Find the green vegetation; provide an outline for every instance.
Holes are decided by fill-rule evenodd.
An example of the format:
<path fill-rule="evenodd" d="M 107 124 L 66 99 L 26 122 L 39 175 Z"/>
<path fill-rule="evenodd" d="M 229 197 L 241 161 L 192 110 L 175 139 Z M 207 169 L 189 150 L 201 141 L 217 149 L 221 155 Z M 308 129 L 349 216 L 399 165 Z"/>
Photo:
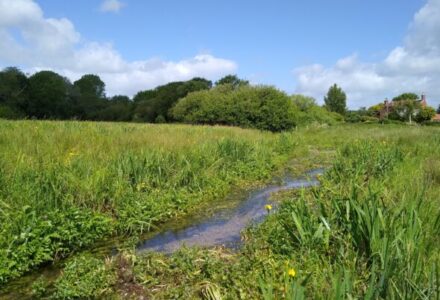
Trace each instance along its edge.
<path fill-rule="evenodd" d="M 281 131 L 288 130 L 294 127 L 295 114 L 294 107 L 286 94 L 274 88 L 262 86 L 253 87 L 247 85 L 235 87 L 229 84 L 223 84 L 211 90 L 192 93 L 180 100 L 172 110 L 172 114 L 175 119 L 182 122 L 196 124 L 216 124 L 229 125 L 273 131 Z"/>
<path fill-rule="evenodd" d="M 419 96 L 415 93 L 410 92 L 408 93 L 403 93 L 393 98 L 392 101 L 402 101 L 410 100 L 414 101 L 419 99 Z"/>
<path fill-rule="evenodd" d="M 56 299 L 91 298 L 141 298 L 167 299 L 174 298 L 199 299 L 321 299 L 325 298 L 346 299 L 437 299 L 440 294 L 440 212 L 438 201 L 440 186 L 440 142 L 438 128 L 400 125 L 345 125 L 321 128 L 313 127 L 288 133 L 276 134 L 234 128 L 94 123 L 60 122 L 3 122 L 0 135 L 1 175 L 0 180 L 1 194 L 2 247 L 12 244 L 23 251 L 2 251 L 1 268 L 4 280 L 11 276 L 11 266 L 31 267 L 30 260 L 47 255 L 49 260 L 81 247 L 90 247 L 94 241 L 113 233 L 137 233 L 210 200 L 226 196 L 232 185 L 267 178 L 290 157 L 289 164 L 298 173 L 317 166 L 329 166 L 325 174 L 319 178 L 321 185 L 311 189 L 288 191 L 275 196 L 280 202 L 279 210 L 270 212 L 264 223 L 249 228 L 243 234 L 244 246 L 236 252 L 220 247 L 211 249 L 183 248 L 170 256 L 157 253 L 135 254 L 130 244 L 116 256 L 104 260 L 89 254 L 74 255 L 64 263 L 63 271 L 52 282 L 43 277 L 33 282 L 31 292 L 37 297 L 52 297 Z M 305 111 L 311 103 L 302 99 L 295 99 L 296 105 Z M 90 147 L 91 138 L 96 144 Z"/>
<path fill-rule="evenodd" d="M 72 122 L 26 121 L 0 121 L 0 282 L 4 282 L 46 262 L 62 257 L 79 248 L 86 247 L 103 238 L 115 234 L 143 232 L 174 216 L 188 211 L 201 202 L 223 197 L 235 185 L 267 178 L 286 159 L 294 144 L 293 136 L 215 127 L 203 127 Z"/>
<path fill-rule="evenodd" d="M 325 107 L 318 106 L 314 98 L 301 95 L 292 95 L 291 99 L 295 107 L 295 115 L 294 119 L 298 127 L 301 127 L 313 125 L 317 126 L 324 125 L 335 125 L 343 121 L 343 116 L 337 113 L 328 111 Z"/>
<path fill-rule="evenodd" d="M 334 85 L 330 87 L 328 91 L 326 96 L 324 98 L 325 107 L 330 111 L 338 113 L 342 115 L 344 115 L 347 109 L 346 104 L 346 95 L 344 91 L 339 87 L 335 83 Z"/>
<path fill-rule="evenodd" d="M 95 74 L 86 74 L 72 84 L 69 80 L 52 71 L 40 71 L 28 77 L 17 68 L 6 68 L 0 72 L 0 118 L 11 119 L 21 119 L 25 118 L 38 119 L 65 120 L 122 121 L 128 122 L 167 123 L 183 122 L 195 124 L 230 125 L 274 131 L 286 131 L 296 126 L 323 125 L 333 125 L 343 119 L 335 113 L 331 113 L 314 103 L 305 109 L 303 105 L 299 108 L 292 104 L 285 93 L 271 87 L 253 86 L 247 80 L 241 79 L 234 75 L 228 75 L 216 81 L 214 89 L 212 82 L 203 78 L 196 78 L 186 81 L 171 82 L 153 89 L 140 91 L 131 99 L 125 95 L 106 96 L 105 83 Z M 293 95 L 294 98 L 302 95 Z"/>

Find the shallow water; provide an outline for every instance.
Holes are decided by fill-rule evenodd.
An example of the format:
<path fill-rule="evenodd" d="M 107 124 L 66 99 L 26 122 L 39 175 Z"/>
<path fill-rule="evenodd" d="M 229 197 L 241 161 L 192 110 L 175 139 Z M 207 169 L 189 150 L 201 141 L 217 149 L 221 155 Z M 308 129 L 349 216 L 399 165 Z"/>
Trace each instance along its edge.
<path fill-rule="evenodd" d="M 231 248 L 238 248 L 241 243 L 241 231 L 250 225 L 260 223 L 268 213 L 265 208 L 265 204 L 271 204 L 276 211 L 276 204 L 270 199 L 273 194 L 281 191 L 311 187 L 319 185 L 317 176 L 324 173 L 324 169 L 316 169 L 305 173 L 302 177 L 294 178 L 287 176 L 277 180 L 279 184 L 272 184 L 261 188 L 253 189 L 245 193 L 232 194 L 226 199 L 212 203 L 202 211 L 198 211 L 194 214 L 188 215 L 165 224 L 159 230 L 146 234 L 136 248 L 138 252 L 153 251 L 171 253 L 184 246 L 211 247 L 221 245 Z M 0 299 L 33 299 L 29 294 L 32 283 L 37 279 L 41 277 L 51 282 L 57 278 L 61 270 L 62 261 L 56 265 L 50 264 L 38 270 L 11 281 L 5 286 L 0 288 Z M 92 249 L 86 251 L 97 257 L 103 257 L 115 255 L 125 239 L 122 236 L 102 242 Z"/>
<path fill-rule="evenodd" d="M 137 245 L 137 251 L 158 251 L 167 253 L 171 253 L 177 250 L 183 246 L 191 247 L 195 246 L 208 247 L 221 245 L 234 248 L 240 244 L 240 232 L 245 228 L 251 224 L 261 222 L 268 213 L 265 207 L 266 203 L 276 207 L 270 200 L 272 194 L 280 191 L 304 188 L 318 185 L 317 175 L 323 174 L 324 169 L 317 169 L 306 173 L 302 178 L 291 178 L 287 177 L 283 179 L 281 185 L 272 185 L 250 192 L 246 199 L 237 203 L 233 206 L 220 209 L 213 214 L 190 225 L 175 229 L 166 230 L 150 237 Z"/>

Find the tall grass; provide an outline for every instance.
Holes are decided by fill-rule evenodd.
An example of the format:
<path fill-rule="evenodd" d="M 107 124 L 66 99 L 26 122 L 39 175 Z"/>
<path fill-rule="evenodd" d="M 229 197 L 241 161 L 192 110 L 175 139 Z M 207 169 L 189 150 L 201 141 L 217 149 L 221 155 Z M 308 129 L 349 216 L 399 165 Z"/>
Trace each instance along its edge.
<path fill-rule="evenodd" d="M 299 199 L 285 203 L 267 234 L 269 244 L 274 252 L 285 256 L 296 255 L 304 255 L 303 260 L 315 261 L 316 266 L 305 267 L 303 277 L 309 272 L 315 282 L 304 285 L 309 296 L 313 298 L 324 298 L 331 294 L 338 295 L 337 299 L 363 298 L 368 299 L 438 299 L 440 294 L 439 255 L 440 211 L 438 205 L 438 198 L 429 198 L 429 188 L 439 191 L 440 185 L 429 185 L 419 163 L 424 160 L 422 153 L 432 155 L 433 151 L 423 147 L 406 145 L 406 141 L 390 144 L 370 141 L 350 144 L 341 149 L 332 167 L 323 178 L 321 187 L 310 193 L 303 193 Z M 409 177 L 401 176 L 409 173 Z M 343 281 L 341 273 L 346 277 Z M 429 142 L 424 147 L 433 144 Z M 325 270 L 332 270 L 333 274 Z M 434 153 L 439 154 L 437 149 Z"/>
<path fill-rule="evenodd" d="M 19 275 L 33 267 L 115 233 L 120 234 L 147 231 L 160 222 L 191 209 L 199 203 L 224 196 L 232 186 L 244 181 L 267 179 L 293 149 L 294 141 L 292 136 L 259 132 L 234 128 L 121 124 L 81 122 L 0 121 L 0 282 Z"/>

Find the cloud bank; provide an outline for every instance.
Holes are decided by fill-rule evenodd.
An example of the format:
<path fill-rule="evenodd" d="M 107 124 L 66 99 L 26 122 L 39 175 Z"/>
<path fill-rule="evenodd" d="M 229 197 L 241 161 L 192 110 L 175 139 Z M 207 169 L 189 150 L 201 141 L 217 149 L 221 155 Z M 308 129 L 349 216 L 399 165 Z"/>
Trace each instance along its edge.
<path fill-rule="evenodd" d="M 429 0 L 414 16 L 402 45 L 397 47 L 390 51 L 384 60 L 374 63 L 364 63 L 354 54 L 339 60 L 331 68 L 318 64 L 299 67 L 294 70 L 297 81 L 296 92 L 310 95 L 321 101 L 331 84 L 336 83 L 346 91 L 348 98 L 348 105 L 353 108 L 372 105 L 381 101 L 386 97 L 391 97 L 400 93 L 410 91 L 418 93 L 427 93 L 429 104 L 436 107 L 440 104 L 440 0 Z"/>
<path fill-rule="evenodd" d="M 58 19 L 46 18 L 40 6 L 32 0 L 0 0 L 0 67 L 16 65 L 31 73 L 45 69 L 53 70 L 73 80 L 77 79 L 82 75 L 88 73 L 98 74 L 106 83 L 108 95 L 122 94 L 131 95 L 139 91 L 172 81 L 187 80 L 197 76 L 213 79 L 236 71 L 238 65 L 233 61 L 206 54 L 202 54 L 177 61 L 169 61 L 158 58 L 149 58 L 138 61 L 128 61 L 110 44 L 91 42 L 83 42 L 80 33 L 76 31 L 74 24 L 69 20 L 65 18 Z"/>

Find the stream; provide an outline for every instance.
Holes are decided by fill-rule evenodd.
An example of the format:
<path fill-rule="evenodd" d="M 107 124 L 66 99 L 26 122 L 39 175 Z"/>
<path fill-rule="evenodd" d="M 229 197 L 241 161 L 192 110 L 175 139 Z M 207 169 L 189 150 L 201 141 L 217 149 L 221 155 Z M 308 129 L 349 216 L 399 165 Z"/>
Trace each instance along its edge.
<path fill-rule="evenodd" d="M 171 253 L 177 250 L 183 246 L 190 247 L 210 247 L 220 245 L 231 248 L 236 248 L 240 245 L 241 231 L 252 224 L 256 224 L 262 221 L 267 214 L 265 204 L 270 204 L 275 208 L 276 205 L 270 201 L 271 195 L 281 191 L 311 187 L 320 184 L 316 176 L 323 174 L 324 169 L 316 169 L 306 173 L 303 177 L 297 178 L 284 177 L 280 185 L 270 185 L 260 189 L 250 191 L 245 200 L 242 200 L 233 206 L 220 209 L 204 219 L 196 221 L 192 224 L 175 229 L 171 229 L 160 232 L 137 245 L 137 251 L 158 251 L 167 253 Z"/>
<path fill-rule="evenodd" d="M 256 188 L 243 192 L 232 194 L 227 198 L 213 203 L 202 211 L 182 217 L 164 224 L 157 230 L 140 237 L 140 242 L 136 246 L 136 252 L 141 253 L 147 251 L 155 251 L 167 253 L 172 253 L 184 246 L 189 247 L 203 247 L 224 246 L 229 248 L 238 249 L 241 244 L 241 231 L 251 225 L 261 223 L 268 213 L 264 205 L 271 204 L 275 211 L 278 204 L 270 199 L 275 192 L 319 186 L 318 176 L 324 173 L 324 168 L 307 171 L 303 176 L 294 178 L 288 175 L 278 179 L 271 184 L 260 188 Z M 0 299 L 32 299 L 29 294 L 32 283 L 38 278 L 43 277 L 51 281 L 57 277 L 61 269 L 62 262 L 57 264 L 50 264 L 10 282 L 0 289 Z M 124 242 L 123 237 L 110 239 L 98 245 L 93 249 L 87 251 L 99 257 L 103 257 L 115 255 L 119 246 Z"/>

